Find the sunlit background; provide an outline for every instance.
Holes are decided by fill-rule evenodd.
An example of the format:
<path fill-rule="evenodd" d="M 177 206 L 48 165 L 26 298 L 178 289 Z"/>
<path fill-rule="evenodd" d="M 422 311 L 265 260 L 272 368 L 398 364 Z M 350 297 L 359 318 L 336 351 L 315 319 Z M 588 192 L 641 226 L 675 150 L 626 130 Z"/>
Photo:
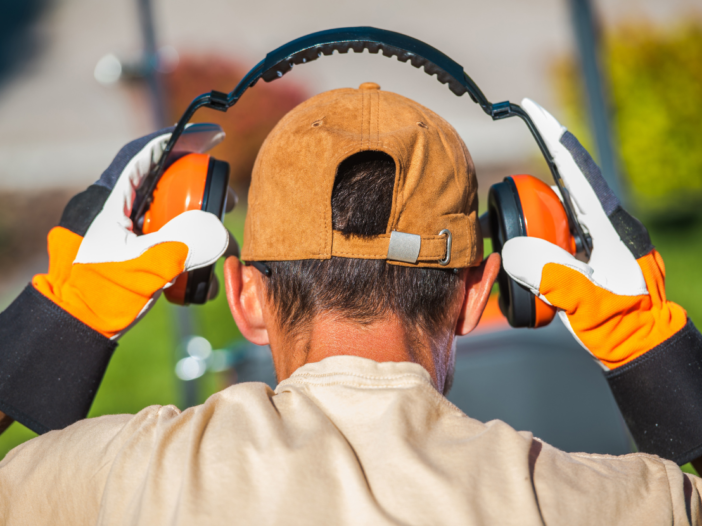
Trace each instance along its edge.
<path fill-rule="evenodd" d="M 492 102 L 530 97 L 546 107 L 587 145 L 631 210 L 645 222 L 666 262 L 669 298 L 682 304 L 699 327 L 702 322 L 702 29 L 702 7 L 697 0 L 516 0 L 354 1 L 316 0 L 243 2 L 239 0 L 0 0 L 0 307 L 5 308 L 36 273 L 47 270 L 46 237 L 70 197 L 94 181 L 124 143 L 176 121 L 193 96 L 212 90 L 227 91 L 270 50 L 307 33 L 337 27 L 368 25 L 401 32 L 427 42 L 459 62 Z M 502 419 L 566 450 L 621 454 L 634 448 L 598 367 L 557 322 L 544 330 L 511 330 L 492 304 L 476 335 L 460 340 L 455 387 L 449 398 L 471 416 L 483 420 Z M 475 160 L 483 200 L 490 185 L 511 174 L 530 173 L 548 180 L 548 170 L 522 121 L 493 122 L 466 96 L 459 98 L 423 71 L 381 55 L 351 54 L 326 57 L 297 68 L 277 82 L 256 84 L 228 114 L 202 110 L 195 120 L 221 123 L 228 139 L 212 153 L 232 166 L 232 185 L 242 198 L 225 223 L 240 241 L 246 209 L 246 191 L 254 158 L 265 135 L 286 112 L 315 93 L 370 81 L 422 103 L 449 120 L 461 134 Z M 238 381 L 275 381 L 268 349 L 251 346 L 241 339 L 222 295 L 206 306 L 176 307 L 162 300 L 119 344 L 90 414 L 133 413 L 151 404 L 173 404 L 183 409 Z M 0 456 L 35 434 L 16 423 L 0 437 Z"/>

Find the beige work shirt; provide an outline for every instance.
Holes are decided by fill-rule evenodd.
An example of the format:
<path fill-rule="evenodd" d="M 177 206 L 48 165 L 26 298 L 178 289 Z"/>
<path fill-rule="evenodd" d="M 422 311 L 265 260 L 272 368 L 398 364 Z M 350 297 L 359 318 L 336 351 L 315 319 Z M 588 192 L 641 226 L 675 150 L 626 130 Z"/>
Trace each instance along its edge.
<path fill-rule="evenodd" d="M 482 423 L 468 417 L 436 391 L 426 370 L 413 363 L 380 363 L 356 357 L 341 356 L 306 365 L 272 391 L 262 383 L 238 384 L 213 395 L 206 403 L 182 412 L 172 406 L 151 406 L 135 415 L 108 416 L 81 421 L 61 431 L 50 432 L 15 448 L 0 464 L 0 523 L 4 525 L 137 525 L 326 524 L 485 525 L 578 524 L 699 524 L 701 479 L 683 474 L 675 464 L 647 454 L 615 456 L 564 453 L 500 421 Z"/>

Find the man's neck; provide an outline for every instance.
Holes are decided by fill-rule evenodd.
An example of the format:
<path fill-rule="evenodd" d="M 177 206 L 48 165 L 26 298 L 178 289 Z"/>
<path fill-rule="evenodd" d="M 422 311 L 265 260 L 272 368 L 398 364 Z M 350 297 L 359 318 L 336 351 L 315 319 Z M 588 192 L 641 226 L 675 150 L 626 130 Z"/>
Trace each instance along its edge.
<path fill-rule="evenodd" d="M 270 341 L 279 381 L 289 377 L 295 370 L 306 363 L 315 363 L 332 356 L 348 355 L 366 358 L 379 362 L 412 362 L 423 366 L 429 373 L 440 391 L 446 379 L 446 372 L 450 351 L 451 341 L 441 343 L 434 341 L 418 332 L 409 333 L 397 318 L 388 318 L 369 324 L 362 324 L 339 319 L 332 316 L 322 316 L 315 320 L 311 329 L 302 338 L 298 338 L 290 350 L 290 340 L 285 339 L 285 346 L 275 345 L 284 343 Z"/>

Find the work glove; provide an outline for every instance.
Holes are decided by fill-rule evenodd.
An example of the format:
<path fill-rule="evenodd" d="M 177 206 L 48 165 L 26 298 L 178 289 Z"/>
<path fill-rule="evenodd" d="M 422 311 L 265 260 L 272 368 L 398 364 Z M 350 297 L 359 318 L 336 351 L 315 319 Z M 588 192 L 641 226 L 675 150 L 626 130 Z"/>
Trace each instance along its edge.
<path fill-rule="evenodd" d="M 503 250 L 504 268 L 510 276 L 546 302 L 556 307 L 562 320 L 582 346 L 590 352 L 608 369 L 617 368 L 635 359 L 680 331 L 687 322 L 686 311 L 681 307 L 665 299 L 665 272 L 662 258 L 652 245 L 646 228 L 623 209 L 588 153 L 573 136 L 544 109 L 529 99 L 525 99 L 522 104 L 545 140 L 573 202 L 578 220 L 591 235 L 593 244 L 592 255 L 587 263 L 580 261 L 563 249 L 542 239 L 527 237 L 514 238 L 506 243 Z"/>
<path fill-rule="evenodd" d="M 625 211 L 603 178 L 596 164 L 574 136 L 543 108 L 526 98 L 522 104 L 547 144 L 573 202 L 577 219 L 592 238 L 593 249 L 588 263 L 581 261 L 561 248 L 542 239 L 523 237 L 514 238 L 505 243 L 502 254 L 504 268 L 511 277 L 547 303 L 557 308 L 560 318 L 579 343 L 594 356 L 606 371 L 613 392 L 640 449 L 684 463 L 702 450 L 702 400 L 702 339 L 682 307 L 667 300 L 665 292 L 665 270 L 662 257 L 653 247 L 647 230 L 641 223 Z"/>
<path fill-rule="evenodd" d="M 197 210 L 188 211 L 173 219 L 156 232 L 139 236 L 134 233 L 130 216 L 136 189 L 158 161 L 171 134 L 171 130 L 162 130 L 125 145 L 97 183 L 69 201 L 59 225 L 48 234 L 49 273 L 33 277 L 32 284 L 40 292 L 71 315 L 106 337 L 116 339 L 149 309 L 160 294 L 179 274 L 212 264 L 225 252 L 229 241 L 229 234 L 216 215 Z M 210 147 L 222 132 L 217 126 L 203 139 L 200 150 Z"/>
<path fill-rule="evenodd" d="M 48 235 L 49 273 L 34 276 L 32 282 L 0 316 L 0 411 L 38 433 L 65 427 L 87 415 L 119 337 L 149 309 L 165 287 L 169 286 L 180 273 L 213 264 L 227 249 L 230 235 L 215 214 L 194 210 L 177 216 L 156 232 L 140 236 L 134 233 L 130 217 L 137 187 L 159 160 L 173 130 L 165 129 L 129 143 L 118 154 L 97 182 L 70 200 L 58 225 Z M 193 125 L 199 132 L 184 134 L 176 146 L 201 154 L 222 139 L 224 133 L 216 125 Z"/>

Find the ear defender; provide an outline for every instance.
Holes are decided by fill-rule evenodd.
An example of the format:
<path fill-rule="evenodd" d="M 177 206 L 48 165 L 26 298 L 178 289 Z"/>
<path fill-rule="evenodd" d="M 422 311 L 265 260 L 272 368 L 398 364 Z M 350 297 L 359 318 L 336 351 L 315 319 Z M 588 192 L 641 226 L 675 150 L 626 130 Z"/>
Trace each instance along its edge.
<path fill-rule="evenodd" d="M 169 221 L 184 212 L 191 210 L 201 210 L 212 213 L 222 220 L 227 209 L 227 198 L 229 191 L 229 164 L 205 154 L 189 153 L 179 158 L 165 170 L 152 195 L 152 202 L 143 217 L 142 232 L 146 234 L 157 231 Z M 214 264 L 196 270 L 184 273 L 177 277 L 174 284 L 165 289 L 164 293 L 169 302 L 180 305 L 203 304 L 217 295 L 218 284 L 213 272 Z"/>
<path fill-rule="evenodd" d="M 503 182 L 493 185 L 490 189 L 488 197 L 488 206 L 489 234 L 492 240 L 493 251 L 500 253 L 504 244 L 510 239 L 520 236 L 529 236 L 543 239 L 557 245 L 572 254 L 576 252 L 575 240 L 570 232 L 566 212 L 558 196 L 547 184 L 530 175 L 517 175 L 504 178 Z M 500 309 L 512 327 L 519 328 L 523 327 L 536 328 L 548 325 L 555 317 L 556 309 L 541 300 L 528 290 L 508 276 L 504 269 L 501 269 L 498 279 Z"/>

